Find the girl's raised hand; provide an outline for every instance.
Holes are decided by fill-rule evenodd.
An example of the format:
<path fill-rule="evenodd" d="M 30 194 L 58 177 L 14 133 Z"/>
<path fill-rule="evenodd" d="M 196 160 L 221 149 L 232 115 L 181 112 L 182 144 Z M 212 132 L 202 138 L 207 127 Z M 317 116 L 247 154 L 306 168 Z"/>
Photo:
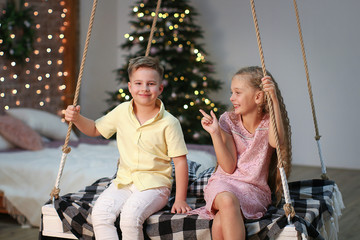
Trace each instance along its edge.
<path fill-rule="evenodd" d="M 274 83 L 271 78 L 270 76 L 266 76 L 261 79 L 264 91 L 269 93 L 270 97 L 273 101 L 276 100 L 277 100 L 276 91 Z"/>
<path fill-rule="evenodd" d="M 218 131 L 219 131 L 219 126 L 218 121 L 216 117 L 216 116 L 212 110 L 210 111 L 210 115 L 208 114 L 204 111 L 200 109 L 199 111 L 200 111 L 203 116 L 201 120 L 202 127 L 209 133 L 212 134 Z"/>

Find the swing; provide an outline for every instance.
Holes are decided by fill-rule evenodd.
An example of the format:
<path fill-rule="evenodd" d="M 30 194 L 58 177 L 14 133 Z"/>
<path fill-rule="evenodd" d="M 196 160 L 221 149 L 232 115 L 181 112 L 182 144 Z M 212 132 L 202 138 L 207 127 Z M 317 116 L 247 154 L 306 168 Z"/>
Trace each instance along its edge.
<path fill-rule="evenodd" d="M 294 0 L 296 15 L 308 84 L 310 98 L 314 121 L 318 148 L 322 169 L 322 180 L 311 180 L 299 182 L 288 183 L 285 172 L 277 134 L 275 134 L 277 149 L 278 165 L 281 176 L 283 190 L 285 202 L 283 205 L 284 209 L 269 208 L 268 213 L 272 216 L 267 219 L 263 219 L 267 224 L 267 229 L 258 222 L 246 222 L 247 232 L 259 232 L 262 237 L 271 236 L 270 239 L 307 239 L 305 232 L 309 230 L 319 231 L 324 238 L 337 239 L 337 216 L 341 216 L 341 210 L 343 206 L 341 194 L 338 189 L 335 183 L 327 180 L 326 171 L 322 158 L 317 124 L 314 105 L 312 97 L 311 89 L 301 31 L 296 1 Z M 155 239 L 162 239 L 161 236 L 170 232 L 173 239 L 190 239 L 195 237 L 198 239 L 209 239 L 211 226 L 211 221 L 199 219 L 193 216 L 161 212 L 153 215 L 146 222 L 147 226 L 146 230 L 150 238 Z M 76 228 L 72 223 L 72 219 L 67 219 L 70 215 L 62 212 L 59 206 L 60 202 L 59 195 L 59 184 L 67 154 L 71 151 L 68 145 L 72 124 L 70 121 L 68 131 L 63 149 L 63 153 L 58 174 L 53 191 L 51 193 L 52 203 L 47 204 L 42 207 L 42 235 L 45 236 L 75 239 L 82 237 L 80 233 L 86 236 L 93 236 L 87 232 L 92 231 L 82 226 L 78 226 L 79 229 L 74 230 L 70 232 L 68 229 Z M 312 220 L 322 222 L 324 226 L 317 226 L 321 229 L 313 229 L 312 225 L 305 218 L 307 213 L 296 212 L 295 210 L 299 208 L 298 203 L 302 204 L 303 202 L 313 204 L 316 212 L 320 208 L 329 206 L 334 213 L 326 218 L 322 215 L 320 220 L 309 217 Z M 97 0 L 94 1 L 84 52 L 81 64 L 79 76 L 73 105 L 77 104 L 81 79 L 97 3 Z M 250 0 L 262 67 L 264 76 L 266 71 L 259 30 L 256 16 L 254 0 Z M 326 196 L 328 199 L 320 199 L 322 202 L 330 202 L 324 205 L 317 205 L 310 201 L 315 197 L 311 190 L 315 187 L 320 187 Z M 152 36 L 154 31 L 161 0 L 158 0 L 155 16 L 151 30 L 146 52 L 146 57 L 149 53 Z M 96 194 L 100 193 L 111 180 L 105 178 L 99 180 L 91 186 L 95 188 Z M 275 124 L 274 115 L 271 101 L 269 97 L 267 99 L 270 111 L 271 124 Z M 177 234 L 183 232 L 194 230 L 192 229 L 186 229 L 185 224 L 190 224 L 194 229 L 196 235 Z M 294 193 L 295 188 L 304 189 L 310 189 L 309 196 L 304 198 L 304 196 L 307 192 L 300 191 Z M 76 209 L 86 222 L 88 216 L 88 212 Z M 200 180 L 205 181 L 211 176 L 211 168 Z M 89 205 L 78 204 L 74 208 L 89 207 Z M 181 222 L 176 226 L 172 226 L 175 221 Z M 256 236 L 249 239 L 260 239 L 260 236 Z M 65 221 L 69 222 L 65 227 L 63 226 Z M 275 232 L 270 236 L 268 232 Z M 324 209 L 320 214 L 328 210 Z M 274 222 L 269 224 L 269 220 Z M 201 193 L 202 189 L 197 191 Z M 315 202 L 319 200 L 315 198 Z"/>

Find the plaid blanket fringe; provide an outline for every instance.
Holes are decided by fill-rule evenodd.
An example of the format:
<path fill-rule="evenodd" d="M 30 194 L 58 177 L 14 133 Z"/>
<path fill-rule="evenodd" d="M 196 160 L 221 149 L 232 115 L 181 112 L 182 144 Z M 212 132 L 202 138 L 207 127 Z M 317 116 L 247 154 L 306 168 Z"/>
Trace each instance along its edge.
<path fill-rule="evenodd" d="M 338 230 L 337 225 L 337 217 L 341 215 L 341 209 L 344 208 L 341 195 L 336 185 L 333 181 L 325 180 L 318 180 L 314 179 L 294 182 L 289 183 L 290 194 L 296 214 L 292 221 L 297 231 L 301 233 L 304 238 L 308 238 L 321 240 L 326 239 L 336 239 Z M 66 194 L 55 201 L 55 208 L 60 218 L 63 223 L 64 229 L 71 231 L 77 238 L 86 240 L 95 239 L 92 226 L 91 217 L 91 211 L 94 204 L 100 194 L 110 183 L 113 178 L 101 178 L 91 185 L 76 193 Z M 159 240 L 182 239 L 211 239 L 211 232 L 212 220 L 202 219 L 196 215 L 174 214 L 168 212 L 174 200 L 173 193 L 168 205 L 160 212 L 154 214 L 144 223 L 144 231 L 145 239 Z M 248 239 L 273 239 L 288 223 L 281 203 L 279 207 L 270 206 L 264 217 L 258 220 L 246 220 L 245 224 L 247 232 Z M 195 174 L 198 167 L 194 162 L 189 161 L 189 181 L 187 202 L 193 209 L 205 205 L 203 197 L 203 189 L 215 168 L 208 169 L 197 176 Z M 119 217 L 115 224 L 120 235 L 119 222 Z"/>

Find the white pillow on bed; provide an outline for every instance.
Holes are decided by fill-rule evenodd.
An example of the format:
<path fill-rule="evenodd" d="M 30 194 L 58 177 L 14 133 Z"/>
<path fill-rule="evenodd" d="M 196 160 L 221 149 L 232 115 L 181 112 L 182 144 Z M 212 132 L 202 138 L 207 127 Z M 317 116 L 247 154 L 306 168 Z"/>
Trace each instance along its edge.
<path fill-rule="evenodd" d="M 6 113 L 11 116 L 21 120 L 41 135 L 55 140 L 64 140 L 66 137 L 68 126 L 66 123 L 62 122 L 60 117 L 54 114 L 44 111 L 35 109 L 27 108 L 12 108 L 8 110 L 7 109 Z M 72 130 L 70 137 L 70 141 L 78 141 L 78 138 Z"/>

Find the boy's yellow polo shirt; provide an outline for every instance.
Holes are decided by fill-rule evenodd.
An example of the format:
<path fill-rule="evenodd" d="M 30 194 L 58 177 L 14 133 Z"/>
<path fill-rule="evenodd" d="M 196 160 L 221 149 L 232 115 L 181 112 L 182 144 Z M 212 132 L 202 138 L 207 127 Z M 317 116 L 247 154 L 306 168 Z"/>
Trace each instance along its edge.
<path fill-rule="evenodd" d="M 161 100 L 157 99 L 156 105 L 160 106 L 160 110 L 156 116 L 141 125 L 134 114 L 133 107 L 133 100 L 121 104 L 104 116 L 95 121 L 97 130 L 106 138 L 110 138 L 116 132 L 117 144 L 120 155 L 120 162 L 118 167 L 117 176 L 114 182 L 120 188 L 132 183 L 141 191 L 152 188 L 165 187 L 171 188 L 172 182 L 171 175 L 172 171 L 172 167 L 170 163 L 172 157 L 176 157 L 186 155 L 187 151 L 181 127 L 179 122 L 176 118 L 166 111 Z"/>

